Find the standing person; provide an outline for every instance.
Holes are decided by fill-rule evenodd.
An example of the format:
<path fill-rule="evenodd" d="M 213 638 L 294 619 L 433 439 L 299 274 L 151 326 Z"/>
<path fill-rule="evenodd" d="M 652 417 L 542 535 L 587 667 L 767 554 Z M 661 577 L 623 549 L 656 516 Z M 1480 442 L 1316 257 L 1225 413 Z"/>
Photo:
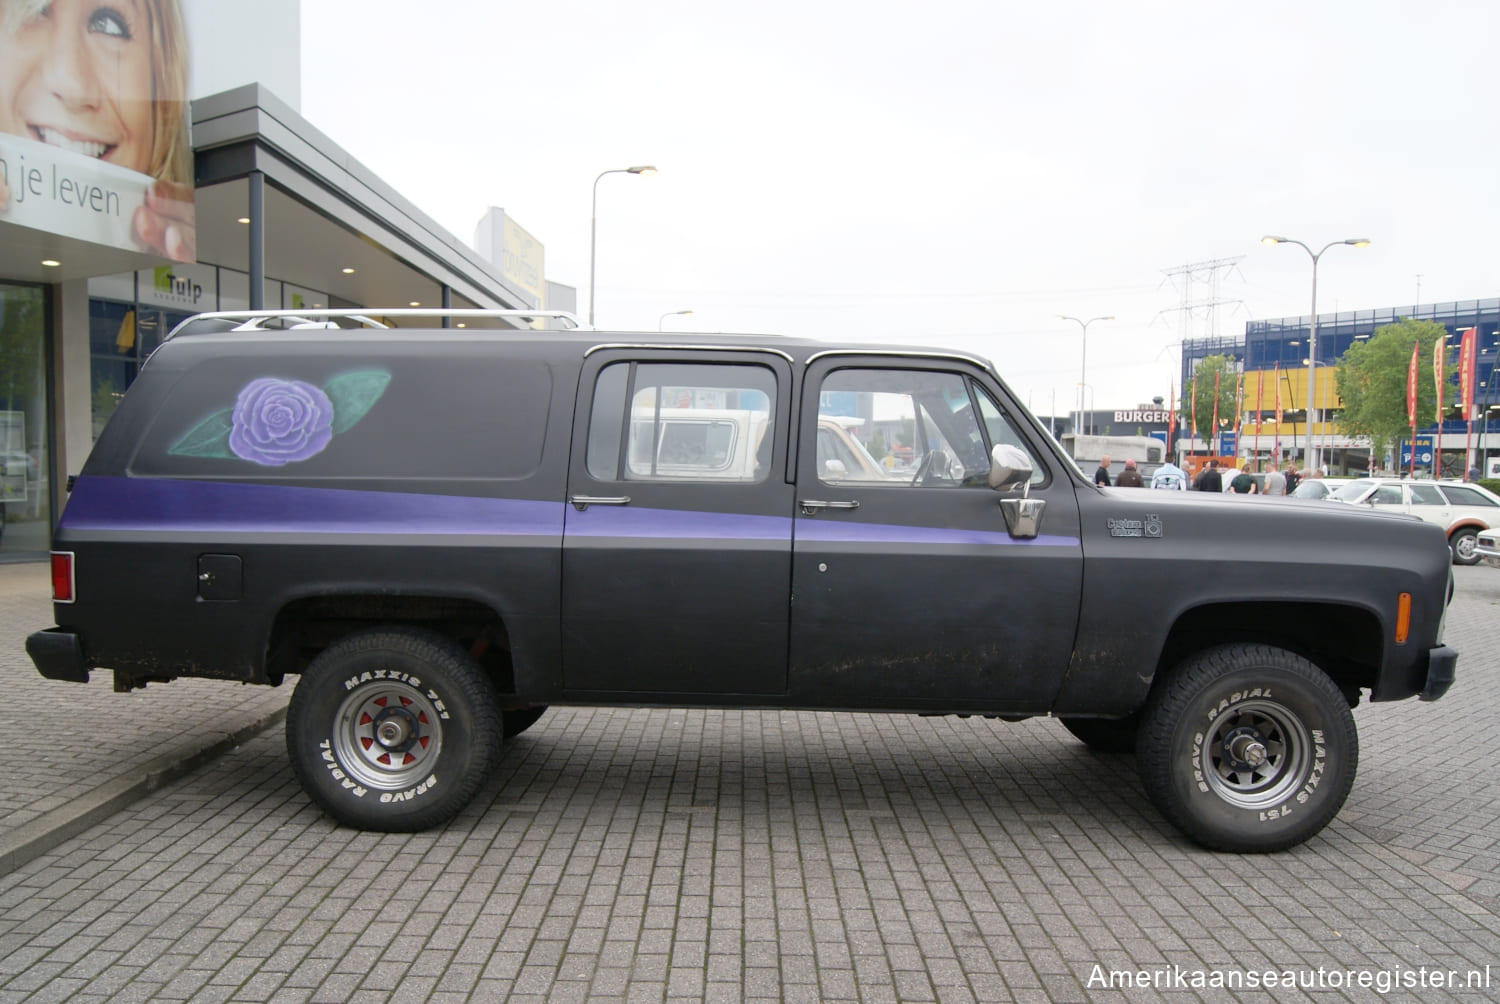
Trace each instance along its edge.
<path fill-rule="evenodd" d="M 1144 487 L 1144 482 L 1133 459 L 1127 459 L 1124 463 L 1124 468 L 1116 482 L 1117 487 Z"/>
<path fill-rule="evenodd" d="M 1287 478 L 1280 473 L 1276 464 L 1272 461 L 1265 476 L 1263 495 L 1280 497 L 1287 494 Z"/>
<path fill-rule="evenodd" d="M 154 253 L 182 262 L 196 261 L 196 246 L 192 151 L 187 132 L 187 37 L 178 0 L 131 0 L 111 6 L 88 0 L 0 0 L 0 131 L 65 151 L 60 156 L 92 157 L 142 175 L 146 201 L 135 210 L 131 226 L 135 240 Z M 14 193 L 0 178 L 0 214 L 10 209 Z"/>
<path fill-rule="evenodd" d="M 1154 473 L 1151 480 L 1150 487 L 1157 489 L 1184 491 L 1188 490 L 1188 479 L 1185 471 L 1168 460 L 1158 468 Z"/>
<path fill-rule="evenodd" d="M 1292 495 L 1301 479 L 1299 474 L 1294 465 L 1289 464 L 1285 474 L 1286 485 L 1285 492 L 1288 495 Z"/>
<path fill-rule="evenodd" d="M 1239 494 L 1257 494 L 1257 485 L 1254 479 L 1247 469 L 1239 469 L 1230 481 L 1229 491 Z"/>
<path fill-rule="evenodd" d="M 1106 487 L 1110 487 L 1112 482 L 1108 469 L 1110 466 L 1110 459 L 1107 455 L 1101 457 L 1100 463 L 1094 475 L 1093 480 L 1097 486 Z"/>
<path fill-rule="evenodd" d="M 1222 478 L 1215 459 L 1209 459 L 1204 468 L 1193 481 L 1192 490 L 1204 492 L 1222 493 L 1223 488 Z"/>

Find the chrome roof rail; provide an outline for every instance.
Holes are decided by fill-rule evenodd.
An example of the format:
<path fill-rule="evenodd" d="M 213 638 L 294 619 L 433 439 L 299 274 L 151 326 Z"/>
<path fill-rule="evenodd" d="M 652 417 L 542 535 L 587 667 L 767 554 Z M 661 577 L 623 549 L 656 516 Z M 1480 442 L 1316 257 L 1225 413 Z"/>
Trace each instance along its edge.
<path fill-rule="evenodd" d="M 218 330 L 228 331 L 281 330 L 304 328 L 341 328 L 337 320 L 355 321 L 361 327 L 383 329 L 390 327 L 376 318 L 405 318 L 410 317 L 476 319 L 559 320 L 575 330 L 583 326 L 575 314 L 567 311 L 467 308 L 377 308 L 366 307 L 304 310 L 290 309 L 202 312 L 189 317 L 174 327 L 167 337 L 171 338 L 191 325 L 201 329 L 205 321 L 225 322 Z M 272 320 L 287 322 L 275 328 L 267 327 L 266 322 Z"/>

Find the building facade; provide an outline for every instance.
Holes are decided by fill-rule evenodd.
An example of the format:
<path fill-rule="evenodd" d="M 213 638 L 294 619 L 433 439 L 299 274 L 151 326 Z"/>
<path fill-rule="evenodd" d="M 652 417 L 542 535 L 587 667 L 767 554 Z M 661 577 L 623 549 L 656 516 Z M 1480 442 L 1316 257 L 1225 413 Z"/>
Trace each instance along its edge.
<path fill-rule="evenodd" d="M 1190 339 L 1183 344 L 1181 380 L 1189 387 L 1195 367 L 1207 356 L 1224 355 L 1235 361 L 1243 376 L 1244 411 L 1240 414 L 1234 453 L 1243 458 L 1303 463 L 1308 454 L 1309 436 L 1330 473 L 1358 473 L 1401 466 L 1399 456 L 1372 457 L 1369 442 L 1339 429 L 1339 400 L 1335 376 L 1338 362 L 1353 343 L 1370 338 L 1377 329 L 1405 318 L 1438 323 L 1447 330 L 1449 347 L 1456 347 L 1464 331 L 1473 327 L 1477 334 L 1477 355 L 1471 390 L 1477 414 L 1472 430 L 1466 421 L 1448 420 L 1440 429 L 1432 420 L 1417 429 L 1417 439 L 1431 442 L 1435 459 L 1426 472 L 1439 476 L 1463 476 L 1468 452 L 1483 471 L 1489 458 L 1500 457 L 1500 389 L 1490 385 L 1500 350 L 1500 297 L 1321 314 L 1317 318 L 1317 358 L 1313 368 L 1314 408 L 1308 421 L 1308 347 L 1312 324 L 1310 315 L 1248 322 L 1243 336 Z M 1215 452 L 1220 445 L 1187 438 L 1181 446 L 1187 452 Z M 1275 421 L 1279 402 L 1282 421 Z"/>
<path fill-rule="evenodd" d="M 48 142 L 44 132 L 0 133 L 0 495 L 0 560 L 45 557 L 68 475 L 77 473 L 95 437 L 149 354 L 181 319 L 210 310 L 412 307 L 542 310 L 550 296 L 572 310 L 573 292 L 541 276 L 542 246 L 496 209 L 482 223 L 502 235 L 488 258 L 450 234 L 300 116 L 298 0 L 271 0 L 259 5 L 223 4 L 207 0 L 143 0 L 153 19 L 153 31 L 136 33 L 155 61 L 135 84 L 116 72 L 112 85 L 177 100 L 137 100 L 155 115 L 153 136 L 176 135 L 184 148 L 155 159 L 114 160 L 128 144 L 80 143 L 86 123 L 69 127 L 72 143 Z M 31 41 L 26 15 L 0 28 L 0 59 L 56 77 L 65 57 Z"/>

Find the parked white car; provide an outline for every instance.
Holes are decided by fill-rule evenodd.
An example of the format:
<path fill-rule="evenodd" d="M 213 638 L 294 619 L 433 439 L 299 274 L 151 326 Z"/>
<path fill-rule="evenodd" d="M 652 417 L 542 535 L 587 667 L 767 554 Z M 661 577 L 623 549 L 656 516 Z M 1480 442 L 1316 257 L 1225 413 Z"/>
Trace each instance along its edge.
<path fill-rule="evenodd" d="M 1330 499 L 1335 491 L 1348 483 L 1353 479 L 1337 477 L 1304 478 L 1299 481 L 1295 489 L 1290 493 L 1291 497 L 1306 499 Z"/>
<path fill-rule="evenodd" d="M 1478 558 L 1491 567 L 1500 567 L 1500 530 L 1487 530 L 1479 534 L 1476 540 L 1475 554 Z"/>
<path fill-rule="evenodd" d="M 1386 510 L 1405 512 L 1444 527 L 1455 564 L 1474 565 L 1481 559 L 1477 547 L 1479 533 L 1500 525 L 1500 497 L 1476 484 L 1462 482 L 1371 478 L 1351 480 L 1332 494 L 1334 500 Z"/>

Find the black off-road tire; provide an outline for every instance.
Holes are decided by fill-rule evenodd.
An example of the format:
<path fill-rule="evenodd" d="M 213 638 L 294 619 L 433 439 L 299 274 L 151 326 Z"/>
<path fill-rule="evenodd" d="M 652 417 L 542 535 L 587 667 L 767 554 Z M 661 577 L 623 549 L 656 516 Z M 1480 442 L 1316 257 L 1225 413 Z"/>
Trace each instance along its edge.
<path fill-rule="evenodd" d="M 359 829 L 392 832 L 418 831 L 442 824 L 459 812 L 485 782 L 498 758 L 502 731 L 496 695 L 491 682 L 466 651 L 439 634 L 415 628 L 380 628 L 351 635 L 320 653 L 302 674 L 287 709 L 286 740 L 293 770 L 310 798 L 339 823 Z"/>
<path fill-rule="evenodd" d="M 1106 753 L 1135 753 L 1140 725 L 1140 714 L 1135 714 L 1122 719 L 1064 717 L 1059 719 L 1064 728 L 1091 749 Z"/>
<path fill-rule="evenodd" d="M 548 709 L 547 705 L 529 708 L 502 711 L 503 738 L 508 740 L 517 736 L 536 723 Z"/>
<path fill-rule="evenodd" d="M 1340 810 L 1352 785 L 1358 765 L 1358 738 L 1347 700 L 1327 675 L 1301 656 L 1269 645 L 1235 644 L 1208 649 L 1189 658 L 1157 684 L 1145 710 L 1137 748 L 1138 768 L 1146 793 L 1164 816 L 1195 842 L 1216 850 L 1244 853 L 1274 852 L 1294 846 L 1317 834 Z"/>
<path fill-rule="evenodd" d="M 1482 558 L 1474 551 L 1477 544 L 1478 531 L 1472 527 L 1466 527 L 1454 532 L 1449 539 L 1450 547 L 1454 564 L 1466 566 L 1476 565 Z"/>

